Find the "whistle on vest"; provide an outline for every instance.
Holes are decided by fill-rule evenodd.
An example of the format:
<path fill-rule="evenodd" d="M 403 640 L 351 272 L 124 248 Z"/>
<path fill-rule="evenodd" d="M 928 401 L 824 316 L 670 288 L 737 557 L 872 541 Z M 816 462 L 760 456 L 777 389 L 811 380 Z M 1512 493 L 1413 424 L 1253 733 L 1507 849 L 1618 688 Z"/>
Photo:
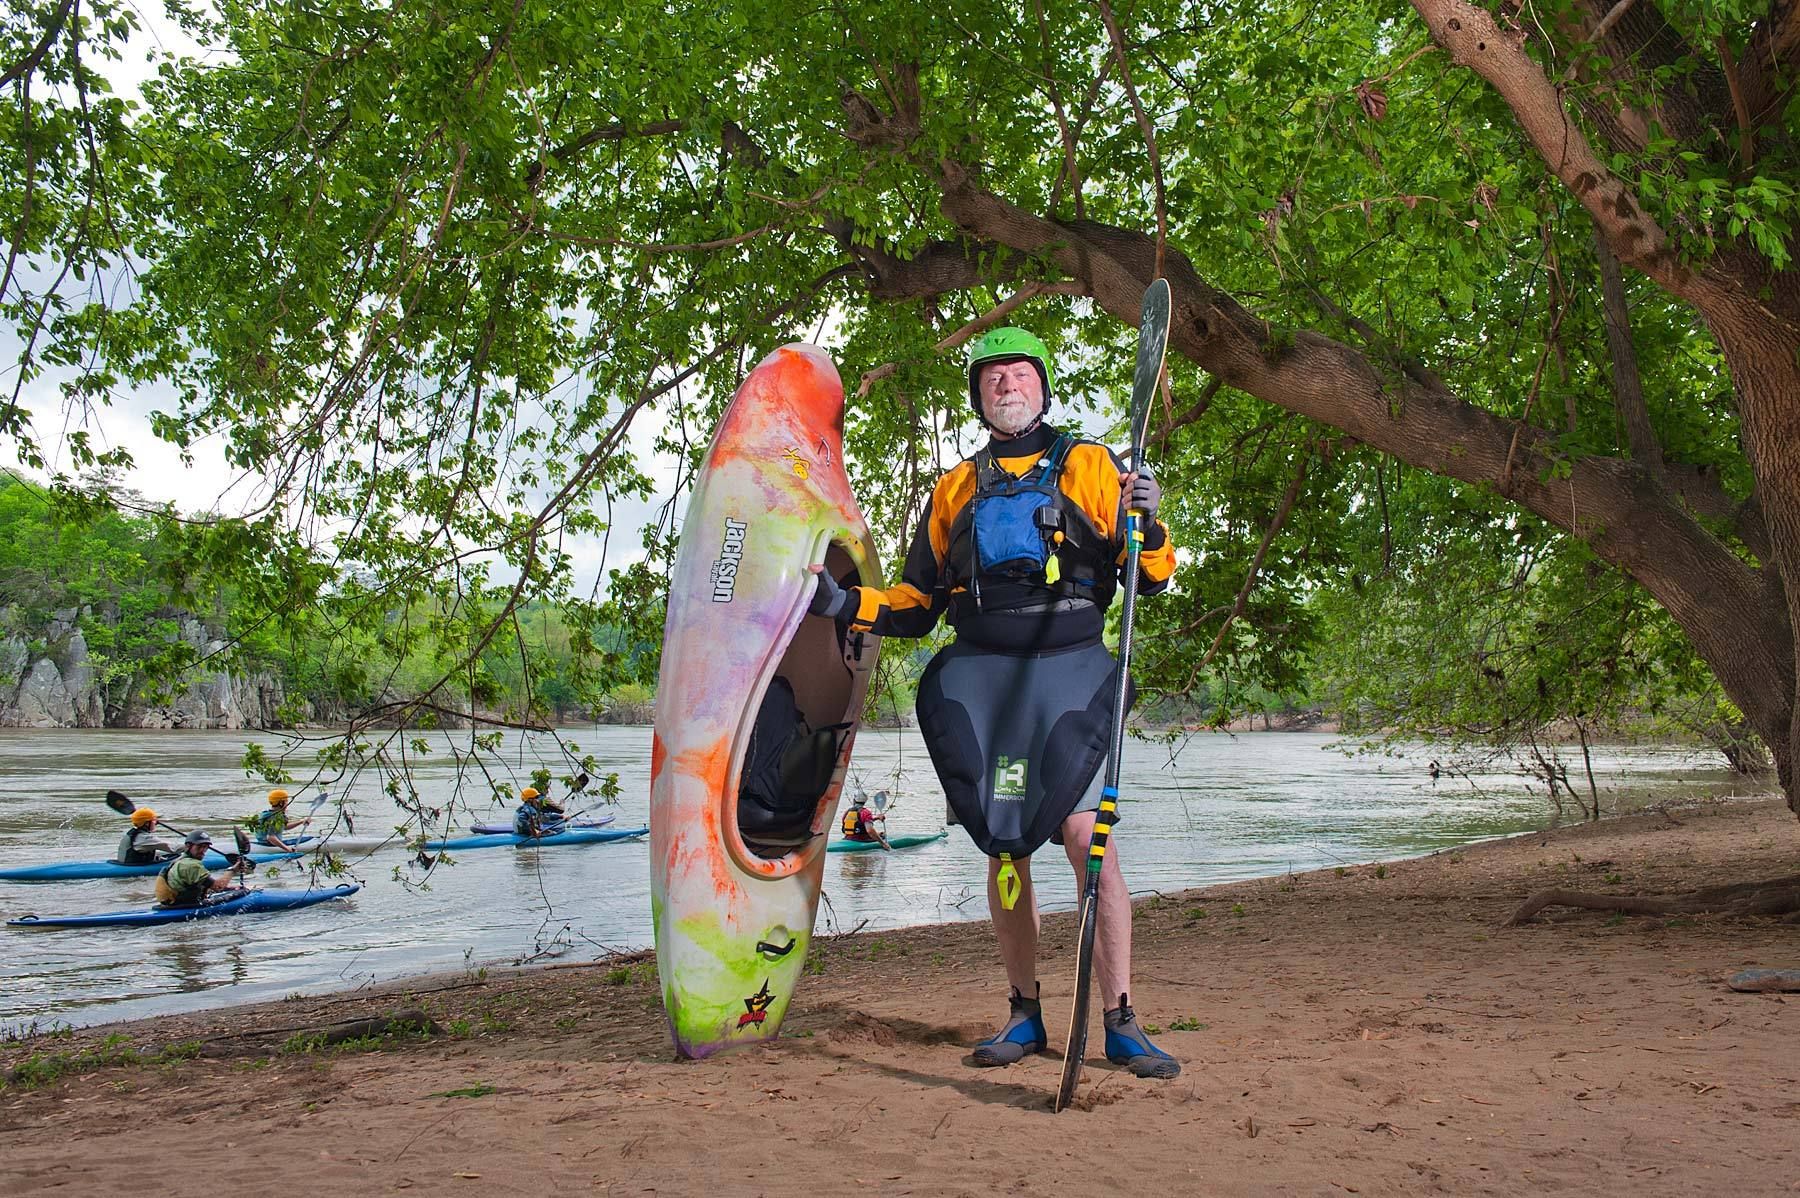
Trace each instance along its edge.
<path fill-rule="evenodd" d="M 1048 547 L 1047 559 L 1044 569 L 1046 583 L 1053 585 L 1059 581 L 1061 572 L 1057 550 L 1065 539 L 1063 528 L 1064 520 L 1062 511 L 1048 503 L 1034 510 L 1033 523 L 1044 538 Z"/>

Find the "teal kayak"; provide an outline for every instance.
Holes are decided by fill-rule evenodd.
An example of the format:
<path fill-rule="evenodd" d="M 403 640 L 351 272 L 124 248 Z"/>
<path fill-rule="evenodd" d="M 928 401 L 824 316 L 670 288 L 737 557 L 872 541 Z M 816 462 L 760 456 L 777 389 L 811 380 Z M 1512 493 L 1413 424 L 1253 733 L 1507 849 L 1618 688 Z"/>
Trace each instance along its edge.
<path fill-rule="evenodd" d="M 940 829 L 935 832 L 893 835 L 887 838 L 889 847 L 898 850 L 935 842 L 944 839 L 947 835 L 947 829 Z M 879 842 L 838 839 L 829 843 L 826 851 L 835 853 L 848 852 L 882 851 L 883 847 Z"/>
<path fill-rule="evenodd" d="M 0 869 L 0 881 L 40 881 L 79 880 L 156 875 L 166 866 L 167 862 L 138 865 L 121 865 L 111 861 L 73 862 Z M 249 855 L 252 862 L 257 864 L 298 858 L 302 853 L 271 850 L 266 852 L 254 852 Z M 218 852 L 208 852 L 202 860 L 209 870 L 225 869 L 230 863 Z"/>
<path fill-rule="evenodd" d="M 424 851 L 432 852 L 466 850 L 499 847 L 548 847 L 596 844 L 642 837 L 648 834 L 647 826 L 628 829 L 577 829 L 536 838 L 519 836 L 511 833 L 479 835 L 429 841 L 422 846 Z"/>
<path fill-rule="evenodd" d="M 292 891 L 276 890 L 256 890 L 196 907 L 155 907 L 141 910 L 66 916 L 24 916 L 7 921 L 7 927 L 21 929 L 77 928 L 120 926 L 146 926 L 182 922 L 211 917 L 294 910 L 349 896 L 361 888 L 356 884 L 343 884 L 329 888 Z"/>

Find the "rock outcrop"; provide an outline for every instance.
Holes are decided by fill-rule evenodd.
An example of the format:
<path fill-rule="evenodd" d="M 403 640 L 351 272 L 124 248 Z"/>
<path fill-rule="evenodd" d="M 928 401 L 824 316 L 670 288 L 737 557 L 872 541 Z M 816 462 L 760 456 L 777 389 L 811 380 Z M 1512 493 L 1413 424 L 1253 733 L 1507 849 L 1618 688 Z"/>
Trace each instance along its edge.
<path fill-rule="evenodd" d="M 33 637 L 18 631 L 19 620 L 15 610 L 0 611 L 0 727 L 102 727 L 234 729 L 278 726 L 284 697 L 280 681 L 266 671 L 243 674 L 208 668 L 205 663 L 219 659 L 228 646 L 205 622 L 188 613 L 172 613 L 178 639 L 191 647 L 199 664 L 184 673 L 173 694 L 153 698 L 133 679 L 101 679 L 80 623 L 97 618 L 91 608 L 56 611 Z"/>

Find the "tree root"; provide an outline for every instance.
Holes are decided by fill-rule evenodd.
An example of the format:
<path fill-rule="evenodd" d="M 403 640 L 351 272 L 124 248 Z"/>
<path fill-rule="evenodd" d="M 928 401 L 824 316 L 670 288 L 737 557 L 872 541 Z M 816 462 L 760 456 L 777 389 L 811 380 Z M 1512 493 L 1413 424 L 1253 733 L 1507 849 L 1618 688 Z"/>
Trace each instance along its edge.
<path fill-rule="evenodd" d="M 1712 914 L 1742 916 L 1800 916 L 1800 875 L 1766 881 L 1741 883 L 1705 888 L 1686 895 L 1667 897 L 1601 894 L 1561 889 L 1547 889 L 1532 894 L 1508 919 L 1505 926 L 1517 926 L 1529 921 L 1547 906 L 1564 906 L 1632 914 Z"/>

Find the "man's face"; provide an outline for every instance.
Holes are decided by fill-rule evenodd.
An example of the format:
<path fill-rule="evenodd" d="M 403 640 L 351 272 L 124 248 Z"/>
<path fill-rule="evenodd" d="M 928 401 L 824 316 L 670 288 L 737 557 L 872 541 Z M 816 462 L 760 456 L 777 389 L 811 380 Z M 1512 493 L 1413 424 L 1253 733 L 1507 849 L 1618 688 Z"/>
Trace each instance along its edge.
<path fill-rule="evenodd" d="M 991 426 L 1005 434 L 1015 435 L 1027 428 L 1043 412 L 1044 402 L 1043 385 L 1035 365 L 1029 359 L 984 365 L 977 371 L 977 385 L 984 417 Z"/>

